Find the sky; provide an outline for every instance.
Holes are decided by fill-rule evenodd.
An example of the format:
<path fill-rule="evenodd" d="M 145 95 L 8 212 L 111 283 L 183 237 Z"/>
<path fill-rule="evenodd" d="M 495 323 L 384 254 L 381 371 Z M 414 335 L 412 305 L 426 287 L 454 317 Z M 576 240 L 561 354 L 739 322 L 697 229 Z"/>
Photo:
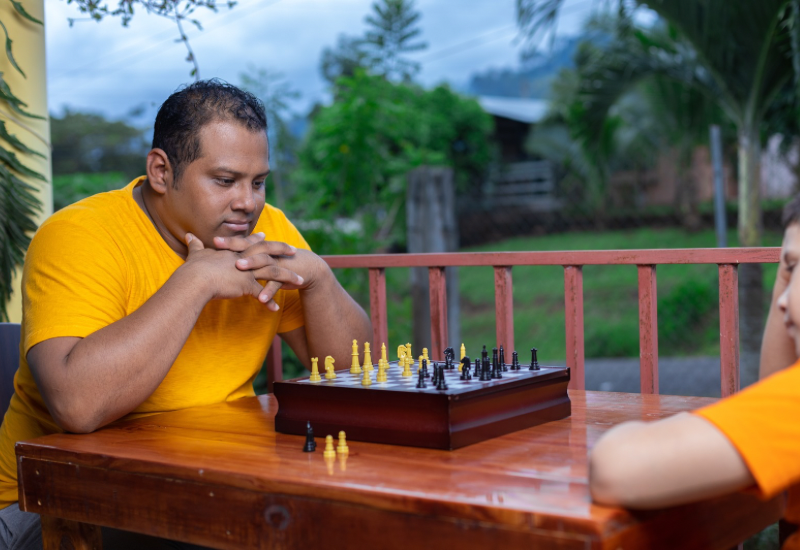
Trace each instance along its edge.
<path fill-rule="evenodd" d="M 151 121 L 159 104 L 180 85 L 192 82 L 184 44 L 175 41 L 180 36 L 174 22 L 139 11 L 127 28 L 111 17 L 99 22 L 84 20 L 74 5 L 61 0 L 46 0 L 45 9 L 49 111 L 59 114 L 65 108 L 98 112 L 112 118 L 122 118 L 138 107 L 144 107 L 142 119 Z M 202 22 L 202 31 L 191 25 L 184 28 L 198 60 L 201 78 L 217 77 L 238 85 L 241 73 L 252 67 L 279 72 L 302 96 L 292 104 L 294 113 L 303 114 L 315 103 L 329 100 L 319 69 L 320 54 L 325 46 L 334 46 L 339 34 L 363 35 L 364 21 L 373 0 L 241 0 L 234 8 L 217 11 L 198 10 L 194 16 Z M 463 90 L 471 74 L 491 68 L 517 67 L 521 46 L 515 22 L 515 0 L 417 0 L 415 6 L 421 13 L 420 28 L 428 49 L 413 56 L 423 65 L 417 80 L 427 87 L 446 82 Z M 559 26 L 559 35 L 576 34 L 597 2 L 593 0 L 567 0 Z M 77 19 L 70 27 L 69 18 Z"/>

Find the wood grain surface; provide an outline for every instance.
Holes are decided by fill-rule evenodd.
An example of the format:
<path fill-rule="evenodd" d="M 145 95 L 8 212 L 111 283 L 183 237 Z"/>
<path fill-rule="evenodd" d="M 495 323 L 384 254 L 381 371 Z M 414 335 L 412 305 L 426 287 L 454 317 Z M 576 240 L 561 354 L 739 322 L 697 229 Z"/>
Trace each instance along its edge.
<path fill-rule="evenodd" d="M 273 423 L 277 405 L 273 397 L 263 396 L 122 422 L 89 435 L 56 434 L 17 444 L 21 509 L 75 521 L 115 527 L 220 548 L 395 548 L 452 546 L 458 548 L 729 548 L 782 516 L 783 496 L 764 503 L 745 493 L 700 503 L 644 513 L 591 504 L 587 484 L 587 452 L 609 427 L 629 419 L 654 420 L 713 402 L 708 398 L 570 391 L 573 416 L 452 451 L 349 442 L 349 455 L 326 461 L 322 455 L 325 434 L 317 433 L 317 452 L 302 453 L 304 437 L 274 433 Z"/>

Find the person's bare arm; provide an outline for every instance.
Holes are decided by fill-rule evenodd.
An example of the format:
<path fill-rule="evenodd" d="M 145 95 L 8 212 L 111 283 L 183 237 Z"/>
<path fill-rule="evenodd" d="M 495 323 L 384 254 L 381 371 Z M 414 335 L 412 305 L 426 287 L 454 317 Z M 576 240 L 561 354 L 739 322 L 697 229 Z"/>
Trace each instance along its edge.
<path fill-rule="evenodd" d="M 56 423 L 68 432 L 90 432 L 127 414 L 148 398 L 167 374 L 207 302 L 217 298 L 233 298 L 246 295 L 259 296 L 263 289 L 252 274 L 236 269 L 235 263 L 239 255 L 229 251 L 204 250 L 200 240 L 195 238 L 189 242 L 189 254 L 186 261 L 150 299 L 134 312 L 84 338 L 54 338 L 42 342 L 29 349 L 27 359 L 43 398 Z M 284 269 L 274 275 L 284 281 L 297 281 L 296 275 Z M 274 247 L 275 253 L 286 252 L 285 245 Z"/>
<path fill-rule="evenodd" d="M 682 413 L 673 417 L 652 423 L 628 422 L 613 428 L 598 441 L 590 455 L 589 472 L 590 488 L 593 500 L 598 503 L 643 509 L 650 509 L 681 504 L 725 494 L 754 485 L 754 479 L 737 450 L 717 428 L 703 418 L 687 413 Z"/>
<path fill-rule="evenodd" d="M 778 299 L 788 286 L 791 273 L 787 268 L 785 257 L 782 253 L 773 290 L 770 307 L 765 326 L 760 358 L 760 379 L 763 379 L 795 363 L 798 359 L 793 341 L 787 332 L 783 314 L 777 304 Z"/>

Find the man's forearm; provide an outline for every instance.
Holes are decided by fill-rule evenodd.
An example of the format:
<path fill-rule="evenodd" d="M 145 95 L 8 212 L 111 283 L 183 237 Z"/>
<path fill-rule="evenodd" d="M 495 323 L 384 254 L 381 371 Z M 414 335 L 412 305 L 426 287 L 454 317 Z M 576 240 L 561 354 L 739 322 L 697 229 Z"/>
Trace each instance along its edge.
<path fill-rule="evenodd" d="M 359 351 L 363 353 L 363 343 L 372 341 L 372 327 L 369 319 L 364 311 L 341 286 L 329 269 L 324 276 L 318 278 L 313 285 L 301 291 L 301 298 L 305 321 L 305 329 L 310 357 L 323 357 L 330 355 L 334 357 L 337 368 L 350 365 L 353 339 L 359 342 Z M 379 350 L 372 350 L 373 359 L 378 357 Z M 300 357 L 308 368 L 310 359 Z"/>
<path fill-rule="evenodd" d="M 187 339 L 209 296 L 198 287 L 199 282 L 193 271 L 179 268 L 165 284 L 139 308 L 127 316 L 78 341 L 61 362 L 47 365 L 48 372 L 34 372 L 45 399 L 56 421 L 66 430 L 82 432 L 92 431 L 127 414 L 149 397 L 165 377 Z M 35 346 L 29 353 L 29 360 L 44 366 L 46 361 L 35 359 L 40 350 Z"/>

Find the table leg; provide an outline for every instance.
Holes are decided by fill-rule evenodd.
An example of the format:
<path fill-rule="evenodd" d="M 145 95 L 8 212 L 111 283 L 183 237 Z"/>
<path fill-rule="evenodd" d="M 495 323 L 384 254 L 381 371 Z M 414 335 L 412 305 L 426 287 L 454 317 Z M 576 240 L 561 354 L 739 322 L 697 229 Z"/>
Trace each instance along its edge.
<path fill-rule="evenodd" d="M 99 526 L 67 520 L 50 516 L 41 515 L 43 550 L 102 550 L 102 541 L 101 530 Z"/>

